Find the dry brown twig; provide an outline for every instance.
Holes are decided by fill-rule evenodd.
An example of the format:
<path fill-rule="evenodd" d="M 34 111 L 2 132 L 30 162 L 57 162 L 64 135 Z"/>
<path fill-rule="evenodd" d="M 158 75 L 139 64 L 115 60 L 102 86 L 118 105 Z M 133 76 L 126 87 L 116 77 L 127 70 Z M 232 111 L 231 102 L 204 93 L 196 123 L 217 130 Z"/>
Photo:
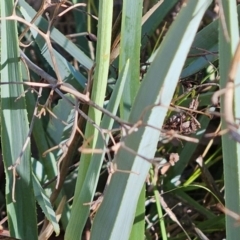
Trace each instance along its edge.
<path fill-rule="evenodd" d="M 232 211 L 224 206 L 223 204 L 219 203 L 217 204 L 216 205 L 216 206 L 220 211 L 236 220 L 236 226 L 239 226 L 240 224 L 240 216 L 239 214 Z"/>
<path fill-rule="evenodd" d="M 225 94 L 224 101 L 223 100 L 224 106 L 224 117 L 227 125 L 228 131 L 233 139 L 238 142 L 240 142 L 240 135 L 238 132 L 238 126 L 235 122 L 234 114 L 233 112 L 233 108 L 234 90 L 236 86 L 235 84 L 235 80 L 238 68 L 240 61 L 240 42 L 239 42 L 234 55 L 233 58 L 232 62 L 230 66 L 227 83 L 225 88 L 218 91 L 213 94 L 212 99 L 213 104 L 217 105 L 218 103 L 218 98 L 223 94 Z"/>

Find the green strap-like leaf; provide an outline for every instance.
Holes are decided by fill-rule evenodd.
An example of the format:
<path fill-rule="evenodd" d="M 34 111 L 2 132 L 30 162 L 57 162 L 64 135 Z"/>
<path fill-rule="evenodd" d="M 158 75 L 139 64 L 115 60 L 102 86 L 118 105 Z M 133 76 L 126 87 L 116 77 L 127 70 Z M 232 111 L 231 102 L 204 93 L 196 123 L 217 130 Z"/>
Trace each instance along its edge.
<path fill-rule="evenodd" d="M 223 12 L 224 16 L 225 26 L 219 24 L 219 54 L 220 82 L 222 88 L 225 88 L 228 80 L 228 76 L 233 56 L 236 50 L 237 45 L 239 41 L 239 24 L 237 18 L 237 12 L 236 3 L 233 1 L 222 1 Z M 240 154 L 239 156 L 240 149 L 240 145 L 232 139 L 231 140 L 229 135 L 222 135 L 222 146 L 223 156 L 224 172 L 225 194 L 226 208 L 227 208 L 236 213 L 240 213 L 240 170 Z M 236 221 L 232 216 L 226 214 L 226 231 L 227 239 L 235 240 L 239 239 L 240 232 L 240 228 L 235 227 Z M 234 90 L 235 94 L 234 99 L 232 106 L 227 106 L 234 109 L 234 113 L 236 118 L 240 118 L 240 110 L 239 106 L 240 98 L 240 88 L 236 87 Z M 240 83 L 240 79 L 239 62 L 238 65 L 238 69 L 235 81 L 236 86 Z M 222 96 L 221 103 L 221 112 L 224 117 L 224 109 L 225 107 L 223 103 L 225 95 Z M 227 124 L 223 120 L 223 129 L 225 129 Z"/>
<path fill-rule="evenodd" d="M 37 239 L 37 231 L 36 210 L 35 201 L 32 184 L 32 175 L 30 157 L 30 145 L 27 146 L 21 158 L 20 164 L 17 168 L 17 175 L 13 176 L 13 171 L 7 169 L 17 160 L 25 142 L 29 129 L 26 108 L 24 98 L 15 101 L 23 92 L 23 87 L 20 85 L 3 85 L 1 88 L 1 142 L 6 178 L 6 199 L 8 218 L 8 225 L 12 236 L 22 239 Z M 16 22 L 12 21 L 1 20 L 1 81 L 7 82 L 14 81 L 22 81 L 20 70 L 18 47 L 18 42 L 16 26 Z M 14 0 L 9 0 L 7 1 L 1 1 L 1 18 L 12 14 Z M 16 181 L 16 185 L 14 191 L 16 202 L 13 202 L 12 193 L 14 185 L 14 177 Z"/>
<path fill-rule="evenodd" d="M 129 69 L 131 69 L 127 77 L 124 89 L 124 93 L 122 97 L 120 108 L 120 115 L 122 119 L 127 120 L 129 117 L 133 102 L 136 96 L 140 84 L 139 80 L 140 76 L 140 54 L 141 32 L 142 6 L 142 1 L 129 0 L 123 2 L 123 8 L 121 28 L 120 54 L 119 57 L 119 70 L 121 71 L 125 65 L 128 58 L 130 60 L 130 64 Z"/>

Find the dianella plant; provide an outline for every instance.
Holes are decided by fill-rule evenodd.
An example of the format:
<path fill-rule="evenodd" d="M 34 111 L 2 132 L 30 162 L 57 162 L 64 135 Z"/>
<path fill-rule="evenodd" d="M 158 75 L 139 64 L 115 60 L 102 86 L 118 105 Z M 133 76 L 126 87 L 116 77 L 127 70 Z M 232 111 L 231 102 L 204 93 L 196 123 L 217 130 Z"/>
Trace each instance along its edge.
<path fill-rule="evenodd" d="M 140 0 L 84 0 L 57 0 L 8 0 L 0 2 L 1 52 L 0 121 L 1 131 L 0 187 L 1 219 L 0 238 L 25 240 L 32 239 L 64 239 L 69 240 L 90 239 L 94 240 L 193 239 L 239 239 L 240 198 L 239 151 L 240 133 L 238 129 L 240 114 L 239 102 L 240 94 L 240 73 L 239 69 L 240 55 L 238 14 L 240 10 L 237 1 L 185 0 L 160 1 Z"/>

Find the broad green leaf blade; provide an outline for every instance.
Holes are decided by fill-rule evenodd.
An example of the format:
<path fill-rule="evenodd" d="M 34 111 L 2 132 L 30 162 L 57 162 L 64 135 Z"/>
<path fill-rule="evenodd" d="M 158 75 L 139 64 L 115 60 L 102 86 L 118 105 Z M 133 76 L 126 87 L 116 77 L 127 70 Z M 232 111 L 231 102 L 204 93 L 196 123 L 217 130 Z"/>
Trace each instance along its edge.
<path fill-rule="evenodd" d="M 138 94 L 135 100 L 129 119 L 131 123 L 136 123 L 141 116 L 144 110 L 146 110 L 142 119 L 144 123 L 152 126 L 158 128 L 162 126 L 167 110 L 166 106 L 169 106 L 185 60 L 190 47 L 192 43 L 200 22 L 207 8 L 211 2 L 210 0 L 201 0 L 197 1 L 188 1 L 179 14 L 176 20 L 170 28 L 158 52 L 143 81 Z M 118 170 L 130 171 L 130 173 L 115 172 L 107 189 L 102 203 L 94 219 L 91 235 L 91 240 L 100 239 L 128 239 L 131 231 L 136 207 L 139 196 L 149 170 L 150 163 L 140 157 L 141 155 L 151 160 L 154 156 L 158 140 L 161 132 L 151 127 L 140 127 L 137 132 L 133 132 L 124 139 L 124 145 L 138 153 L 139 155 L 133 154 L 122 147 L 117 152 L 115 162 Z M 154 104 L 162 105 L 165 107 L 157 107 L 149 108 Z M 166 87 L 166 85 L 171 86 L 171 88 Z"/>
<path fill-rule="evenodd" d="M 75 197 L 72 209 L 70 221 L 67 230 L 65 237 L 67 239 L 74 239 L 74 236 L 80 235 L 85 225 L 86 220 L 89 215 L 89 206 L 85 206 L 82 204 L 87 203 L 92 201 L 94 196 L 99 175 L 102 164 L 105 154 L 103 153 L 102 155 L 96 154 L 93 155 L 85 178 L 80 193 L 80 190 L 76 188 L 79 192 L 79 194 L 75 193 L 76 197 Z M 119 106 L 120 101 L 123 91 L 126 79 L 129 69 L 129 62 L 128 60 L 124 68 L 123 72 L 121 72 L 110 99 L 107 109 L 110 112 L 114 115 L 116 114 Z M 113 119 L 106 115 L 104 115 L 101 124 L 101 128 L 106 129 L 112 129 L 113 123 Z M 105 149 L 105 145 L 103 139 L 99 134 L 96 146 L 97 149 Z M 105 141 L 108 142 L 108 137 L 106 137 Z M 83 170 L 80 168 L 79 172 Z"/>
<path fill-rule="evenodd" d="M 231 62 L 239 40 L 238 22 L 237 15 L 236 3 L 233 1 L 222 1 L 223 11 L 225 18 L 225 29 L 221 24 L 219 27 L 219 54 L 220 77 L 221 75 L 220 83 L 222 88 L 225 88 L 228 79 L 228 75 Z M 224 166 L 224 173 L 225 193 L 226 207 L 232 211 L 238 213 L 240 212 L 240 167 L 240 145 L 232 139 L 230 139 L 229 135 L 223 135 L 222 138 L 223 160 Z M 234 226 L 236 220 L 230 216 L 226 214 L 226 232 L 227 238 L 232 240 L 239 239 L 240 232 L 240 228 Z M 234 102 L 230 108 L 234 106 L 235 118 L 240 117 L 240 112 L 239 101 L 240 91 L 239 87 L 235 87 L 235 97 Z M 235 80 L 235 84 L 240 84 L 240 79 L 239 62 L 238 64 L 238 72 Z M 224 105 L 223 103 L 224 95 L 221 100 L 221 111 L 224 116 Z M 226 124 L 223 120 L 223 129 L 226 128 Z M 229 39 L 226 38 L 227 34 Z"/>
<path fill-rule="evenodd" d="M 46 195 L 38 180 L 34 174 L 33 175 L 33 187 L 35 196 L 38 203 L 46 217 L 52 224 L 56 235 L 59 235 L 60 231 L 60 229 L 56 216 L 49 199 Z"/>
<path fill-rule="evenodd" d="M 12 236 L 23 239 L 37 239 L 37 230 L 36 211 L 35 200 L 32 185 L 32 172 L 30 158 L 30 146 L 28 145 L 24 151 L 21 161 L 16 170 L 19 177 L 13 175 L 13 171 L 7 169 L 17 160 L 25 142 L 29 129 L 26 108 L 24 98 L 21 98 L 17 101 L 14 100 L 23 93 L 23 87 L 20 85 L 3 85 L 1 88 L 1 142 L 3 158 L 6 176 L 6 199 L 8 218 L 8 225 Z M 12 21 L 1 20 L 1 81 L 9 82 L 12 81 L 22 81 L 19 59 L 16 22 Z M 9 0 L 7 1 L 1 1 L 1 18 L 12 14 L 14 2 L 13 0 Z M 13 183 L 15 177 L 16 184 L 14 192 L 16 201 L 14 204 L 12 197 Z"/>
<path fill-rule="evenodd" d="M 121 28 L 119 66 L 120 71 L 126 64 L 127 59 L 130 59 L 130 64 L 129 69 L 132 70 L 128 73 L 121 101 L 120 108 L 120 117 L 124 120 L 128 120 L 131 111 L 132 105 L 137 94 L 140 84 L 140 61 L 141 37 L 142 17 L 142 13 L 143 1 L 141 0 L 137 1 L 133 0 L 129 0 L 127 1 L 123 1 L 122 17 Z M 138 237 L 140 235 L 144 236 L 144 227 L 145 223 L 143 218 L 142 221 L 135 225 L 132 232 L 132 236 Z M 140 196 L 137 212 L 142 213 L 145 206 L 145 195 L 143 192 Z"/>
<path fill-rule="evenodd" d="M 121 28 L 120 56 L 119 57 L 119 70 L 121 71 L 126 64 L 127 59 L 130 59 L 130 68 L 131 70 L 128 75 L 125 86 L 124 93 L 122 97 L 120 108 L 120 115 L 122 119 L 127 120 L 129 116 L 131 110 L 132 104 L 136 96 L 137 92 L 139 88 L 140 70 L 140 54 L 141 32 L 142 6 L 143 0 L 136 1 L 134 0 L 129 0 L 127 1 L 123 1 L 122 19 Z"/>

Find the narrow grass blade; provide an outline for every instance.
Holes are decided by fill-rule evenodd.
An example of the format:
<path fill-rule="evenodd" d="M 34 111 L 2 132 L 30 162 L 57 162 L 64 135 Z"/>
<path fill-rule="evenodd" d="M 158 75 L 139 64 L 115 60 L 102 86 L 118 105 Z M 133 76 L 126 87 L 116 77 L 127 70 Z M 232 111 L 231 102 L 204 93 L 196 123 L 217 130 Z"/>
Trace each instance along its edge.
<path fill-rule="evenodd" d="M 96 64 L 91 95 L 91 100 L 97 103 L 98 105 L 103 106 L 107 84 L 108 75 L 110 58 L 110 48 L 111 42 L 112 22 L 113 0 L 102 0 L 99 4 L 98 38 L 97 47 Z M 80 222 L 78 220 L 76 223 L 76 218 L 79 218 L 79 209 L 85 211 L 81 218 L 86 219 L 89 210 L 87 206 L 84 210 L 82 207 L 80 208 L 78 200 L 82 193 L 86 196 L 80 200 L 86 199 L 87 202 L 91 201 L 92 196 L 93 192 L 89 192 L 89 182 L 84 182 L 86 181 L 87 173 L 93 176 L 94 182 L 90 182 L 92 183 L 91 190 L 95 190 L 96 182 L 96 176 L 92 175 L 89 168 L 90 163 L 97 164 L 93 160 L 91 154 L 87 155 L 82 155 L 81 157 L 78 176 L 75 191 L 72 214 L 69 224 L 66 230 L 65 238 L 70 240 L 79 239 L 81 236 L 83 228 L 84 220 Z M 99 133 L 97 129 L 94 128 L 91 123 L 88 122 L 86 126 L 85 135 L 86 138 L 90 138 L 93 137 L 93 140 L 90 145 L 91 148 L 95 148 Z M 102 113 L 99 111 L 91 107 L 89 107 L 88 117 L 90 118 L 99 126 L 101 121 Z M 86 192 L 85 187 L 88 187 Z M 98 167 L 95 169 L 98 171 Z"/>

